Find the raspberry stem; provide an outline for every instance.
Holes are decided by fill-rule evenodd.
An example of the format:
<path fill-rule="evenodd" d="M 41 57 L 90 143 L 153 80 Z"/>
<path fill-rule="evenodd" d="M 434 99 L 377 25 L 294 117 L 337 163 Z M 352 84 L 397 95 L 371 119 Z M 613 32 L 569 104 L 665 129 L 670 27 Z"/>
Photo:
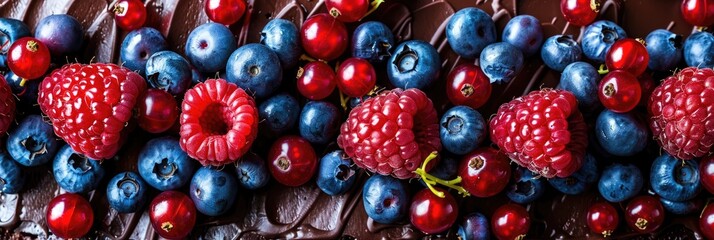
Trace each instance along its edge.
<path fill-rule="evenodd" d="M 385 0 L 374 0 L 374 1 L 370 3 L 371 10 L 370 8 L 367 13 L 361 18 L 363 18 L 369 15 L 375 11 Z"/>
<path fill-rule="evenodd" d="M 431 191 L 437 196 L 443 199 L 445 196 L 443 192 L 435 189 L 433 185 L 440 184 L 447 187 L 457 190 L 462 196 L 466 197 L 470 195 L 464 188 L 458 185 L 462 180 L 460 176 L 456 177 L 455 179 L 449 180 L 444 180 L 430 174 L 426 172 L 426 167 L 430 161 L 438 156 L 438 152 L 432 151 L 423 162 L 421 166 L 414 171 L 415 174 L 419 175 L 424 182 Z"/>

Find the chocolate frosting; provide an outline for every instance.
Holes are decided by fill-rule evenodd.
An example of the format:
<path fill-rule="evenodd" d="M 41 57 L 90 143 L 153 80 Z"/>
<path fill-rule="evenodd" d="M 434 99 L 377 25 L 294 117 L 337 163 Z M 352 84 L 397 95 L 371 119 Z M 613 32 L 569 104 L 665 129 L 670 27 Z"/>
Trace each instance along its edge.
<path fill-rule="evenodd" d="M 300 187 L 285 187 L 273 181 L 263 189 L 254 191 L 240 190 L 234 207 L 229 213 L 219 217 L 200 216 L 191 238 L 219 239 L 224 238 L 309 238 L 332 239 L 341 237 L 363 239 L 385 238 L 389 239 L 418 238 L 425 236 L 406 222 L 390 225 L 379 224 L 368 218 L 363 208 L 361 187 L 368 175 L 361 173 L 356 184 L 348 193 L 338 196 L 326 196 L 312 181 Z M 428 92 L 440 113 L 450 106 L 443 94 L 445 86 L 443 79 L 457 64 L 475 61 L 461 58 L 451 51 L 444 33 L 446 22 L 455 11 L 467 7 L 478 7 L 491 14 L 496 23 L 499 35 L 511 17 L 522 14 L 532 15 L 540 20 L 546 37 L 558 34 L 569 34 L 578 39 L 584 28 L 569 25 L 561 15 L 558 0 L 501 1 L 466 0 L 387 0 L 378 10 L 365 19 L 382 21 L 393 30 L 397 42 L 410 39 L 421 39 L 429 42 L 437 48 L 442 58 L 442 79 Z M 112 0 L 0 0 L 0 16 L 21 19 L 33 30 L 39 19 L 51 14 L 65 13 L 78 18 L 86 32 L 86 45 L 76 57 L 78 62 L 118 62 L 120 45 L 126 33 L 115 26 L 113 16 L 108 10 Z M 55 182 L 47 166 L 26 169 L 29 181 L 20 195 L 0 194 L 0 233 L 13 238 L 32 236 L 46 237 L 50 235 L 44 220 L 46 205 L 54 196 L 63 192 Z M 528 206 L 533 222 L 528 238 L 563 238 L 567 239 L 598 238 L 587 230 L 584 217 L 588 206 L 598 198 L 597 189 L 578 196 L 562 195 L 551 189 L 542 199 Z M 664 28 L 686 37 L 693 31 L 693 27 L 683 22 L 679 10 L 679 1 L 640 1 L 604 0 L 599 18 L 619 23 L 631 37 L 644 37 L 654 29 Z M 283 18 L 293 21 L 299 26 L 308 16 L 325 11 L 324 0 L 246 0 L 248 7 L 243 20 L 230 26 L 240 45 L 258 41 L 261 28 L 273 18 Z M 183 54 L 185 41 L 191 30 L 199 25 L 209 21 L 203 10 L 203 0 L 146 0 L 148 14 L 146 26 L 157 28 L 166 38 L 172 50 Z M 129 214 L 120 214 L 108 207 L 105 192 L 105 183 L 100 189 L 86 195 L 95 209 L 95 224 L 90 235 L 108 239 L 155 239 L 159 237 L 150 225 L 146 210 Z M 499 104 L 535 89 L 557 86 L 560 74 L 548 69 L 537 56 L 526 58 L 524 68 L 516 78 L 507 85 L 495 85 L 489 102 L 478 111 L 487 116 L 495 112 Z M 652 238 L 667 237 L 687 239 L 701 236 L 697 229 L 696 216 L 669 217 L 659 233 L 638 236 L 622 227 L 615 238 Z M 107 160 L 102 164 L 112 173 L 136 169 L 137 152 L 150 136 L 139 135 L 124 147 L 117 160 Z M 509 200 L 501 195 L 491 198 L 459 197 L 461 214 L 478 211 L 490 216 L 496 206 Z M 427 236 L 433 238 L 454 238 L 456 226 L 443 235 Z M 348 28 L 353 29 L 358 24 L 348 24 Z M 380 84 L 386 82 L 383 73 Z M 415 191 L 418 184 L 411 184 Z"/>

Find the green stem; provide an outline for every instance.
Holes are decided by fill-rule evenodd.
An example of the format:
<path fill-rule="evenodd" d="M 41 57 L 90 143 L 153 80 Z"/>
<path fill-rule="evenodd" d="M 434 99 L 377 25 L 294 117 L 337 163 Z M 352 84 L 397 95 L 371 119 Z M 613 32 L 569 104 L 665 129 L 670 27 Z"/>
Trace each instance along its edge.
<path fill-rule="evenodd" d="M 602 75 L 609 73 L 609 71 L 606 67 L 605 64 L 601 64 L 598 70 L 598 73 Z"/>
<path fill-rule="evenodd" d="M 374 1 L 370 3 L 371 9 L 361 18 L 363 18 L 369 15 L 375 11 L 385 0 L 374 0 Z"/>
<path fill-rule="evenodd" d="M 444 180 L 430 174 L 425 171 L 426 167 L 430 161 L 434 159 L 438 156 L 438 152 L 434 151 L 424 160 L 421 166 L 414 171 L 415 174 L 419 175 L 424 182 L 431 191 L 437 196 L 441 198 L 445 197 L 444 193 L 434 188 L 434 185 L 438 184 L 457 190 L 461 195 L 465 197 L 470 195 L 469 192 L 462 187 L 458 185 L 462 180 L 460 176 L 454 179 L 450 180 Z"/>

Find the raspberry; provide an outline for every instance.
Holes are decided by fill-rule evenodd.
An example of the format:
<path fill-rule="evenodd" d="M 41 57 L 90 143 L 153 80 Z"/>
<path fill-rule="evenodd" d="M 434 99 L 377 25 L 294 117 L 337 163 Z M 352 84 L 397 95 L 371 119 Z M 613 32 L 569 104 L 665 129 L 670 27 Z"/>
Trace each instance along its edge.
<path fill-rule="evenodd" d="M 587 145 L 587 128 L 582 115 L 577 108 L 577 101 L 573 94 L 564 90 L 543 89 L 515 99 L 500 106 L 496 115 L 490 120 L 491 140 L 513 160 L 521 166 L 548 178 L 556 176 L 561 177 L 566 177 L 578 170 L 581 166 L 584 158 Z"/>
<path fill-rule="evenodd" d="M 182 112 L 180 118 L 180 146 L 192 158 L 196 159 L 203 165 L 212 165 L 217 166 L 234 162 L 247 152 L 255 139 L 257 135 L 259 119 L 258 112 L 253 99 L 242 89 L 232 83 L 228 83 L 223 79 L 210 79 L 196 85 L 186 92 L 182 105 Z"/>
<path fill-rule="evenodd" d="M 4 77 L 0 76 L 0 134 L 5 134 L 9 128 L 14 119 L 16 106 L 15 98 L 12 93 L 10 87 L 7 83 Z"/>
<path fill-rule="evenodd" d="M 43 113 L 48 116 L 52 123 L 56 135 L 63 139 L 77 152 L 83 154 L 92 159 L 105 159 L 113 157 L 118 151 L 127 131 L 124 131 L 126 124 L 132 117 L 132 111 L 138 99 L 147 89 L 145 81 L 140 75 L 122 67 L 112 64 L 96 63 L 91 65 L 77 64 L 68 64 L 54 71 L 41 82 L 38 102 Z"/>
<path fill-rule="evenodd" d="M 663 149 L 671 155 L 684 160 L 711 155 L 711 147 L 714 143 L 714 70 L 706 68 L 699 69 L 694 67 L 688 67 L 676 74 L 665 79 L 653 92 L 649 100 L 648 108 L 649 116 L 649 124 L 654 137 Z"/>
<path fill-rule="evenodd" d="M 439 151 L 441 147 L 439 136 L 439 129 L 436 112 L 430 99 L 419 89 L 395 89 L 390 91 L 386 91 L 366 100 L 351 111 L 347 120 L 341 127 L 341 133 L 337 140 L 338 145 L 350 156 L 359 167 L 384 175 L 391 175 L 400 179 L 412 178 L 416 175 L 412 172 L 420 166 L 424 159 L 433 151 Z"/>

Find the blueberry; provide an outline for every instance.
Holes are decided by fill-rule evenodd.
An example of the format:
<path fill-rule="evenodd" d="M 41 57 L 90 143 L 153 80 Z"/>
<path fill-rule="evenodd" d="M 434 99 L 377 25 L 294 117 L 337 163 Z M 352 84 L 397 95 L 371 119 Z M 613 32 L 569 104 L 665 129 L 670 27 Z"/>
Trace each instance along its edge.
<path fill-rule="evenodd" d="M 205 166 L 198 169 L 191 180 L 190 189 L 190 196 L 194 203 L 197 210 L 202 213 L 209 216 L 218 216 L 227 212 L 234 204 L 236 198 L 237 182 L 233 174 L 228 173 L 227 169 L 217 170 L 209 166 Z"/>
<path fill-rule="evenodd" d="M 84 32 L 80 23 L 76 18 L 66 14 L 55 14 L 42 18 L 35 28 L 35 38 L 45 44 L 53 56 L 62 56 L 71 53 L 75 53 L 81 48 L 84 37 Z"/>
<path fill-rule="evenodd" d="M 395 87 L 404 89 L 411 88 L 425 89 L 433 83 L 438 78 L 441 64 L 438 52 L 430 43 L 419 40 L 410 40 L 401 43 L 395 49 L 387 65 L 387 74 L 390 81 Z"/>
<path fill-rule="evenodd" d="M 334 104 L 324 101 L 310 101 L 304 105 L 300 115 L 299 128 L 300 135 L 311 143 L 318 144 L 323 144 L 327 143 L 333 139 L 339 131 L 340 123 L 340 111 Z"/>
<path fill-rule="evenodd" d="M 665 199 L 673 201 L 685 201 L 694 198 L 699 192 L 701 188 L 698 164 L 695 160 L 677 160 L 666 152 L 654 160 L 651 167 L 650 178 L 650 184 L 655 193 Z"/>
<path fill-rule="evenodd" d="M 140 152 L 138 158 L 138 169 L 141 176 L 149 185 L 161 191 L 173 190 L 181 187 L 189 181 L 194 171 L 194 162 L 180 147 L 178 139 L 168 136 L 149 140 Z"/>
<path fill-rule="evenodd" d="M 458 169 L 458 161 L 456 158 L 446 155 L 447 156 L 442 155 L 439 161 L 428 173 L 440 179 L 448 180 L 453 179 L 457 177 Z M 420 184 L 425 187 L 427 186 L 422 179 L 419 179 Z"/>
<path fill-rule="evenodd" d="M 41 116 L 37 115 L 29 115 L 23 119 L 15 129 L 11 130 L 6 144 L 8 153 L 16 161 L 22 165 L 27 166 L 37 166 L 45 163 L 49 161 L 55 156 L 60 144 L 54 134 L 52 126 L 43 120 Z"/>
<path fill-rule="evenodd" d="M 491 83 L 501 84 L 510 82 L 521 70 L 523 66 L 523 54 L 515 47 L 508 43 L 500 42 L 489 45 L 481 51 L 480 62 L 481 66 L 484 72 L 489 78 Z"/>
<path fill-rule="evenodd" d="M 322 191 L 331 196 L 338 195 L 345 193 L 349 190 L 354 183 L 356 178 L 356 165 L 353 164 L 351 159 L 341 150 L 337 150 L 324 155 L 320 161 L 320 163 L 316 181 L 318 186 Z"/>
<path fill-rule="evenodd" d="M 692 34 L 685 40 L 684 47 L 684 59 L 688 66 L 702 68 L 714 68 L 714 37 L 711 33 L 702 31 Z"/>
<path fill-rule="evenodd" d="M 12 158 L 5 153 L 0 152 L 0 194 L 15 194 L 19 193 L 22 189 L 24 185 L 26 178 L 22 170 Z"/>
<path fill-rule="evenodd" d="M 295 124 L 300 116 L 300 108 L 299 104 L 295 98 L 288 94 L 282 93 L 283 94 L 278 94 L 266 100 L 259 105 L 259 116 L 261 120 L 260 125 L 262 129 L 267 129 L 268 131 L 258 131 L 264 133 L 269 131 L 270 132 L 278 135 L 292 128 Z"/>
<path fill-rule="evenodd" d="M 236 162 L 236 170 L 238 182 L 243 188 L 254 190 L 260 188 L 268 184 L 269 178 L 269 173 L 264 161 L 260 156 L 256 154 L 248 153 L 243 156 L 240 161 Z"/>
<path fill-rule="evenodd" d="M 598 189 L 600 193 L 607 201 L 614 202 L 621 202 L 633 197 L 639 193 L 643 185 L 643 179 L 641 171 L 635 166 L 631 164 L 622 165 L 623 164 L 616 163 L 605 168 L 598 183 Z"/>
<path fill-rule="evenodd" d="M 647 125 L 637 118 L 631 113 L 616 113 L 606 109 L 601 112 L 596 120 L 595 129 L 595 134 L 599 144 L 608 153 L 618 156 L 631 156 L 641 151 L 646 147 L 649 133 Z"/>
<path fill-rule="evenodd" d="M 487 217 L 482 214 L 477 212 L 473 212 L 465 216 L 463 222 L 459 225 L 458 229 L 458 233 L 459 239 L 464 240 L 486 240 L 490 239 L 490 223 Z"/>
<path fill-rule="evenodd" d="M 606 20 L 599 20 L 587 26 L 582 36 L 581 42 L 583 54 L 589 59 L 599 63 L 605 62 L 606 55 L 609 49 L 616 41 L 627 37 L 625 30 L 613 22 Z"/>
<path fill-rule="evenodd" d="M 91 191 L 95 189 L 105 174 L 105 171 L 98 160 L 90 159 L 82 154 L 76 152 L 68 145 L 64 145 L 59 151 L 55 157 L 53 163 L 53 171 L 54 177 L 60 187 L 68 192 L 75 193 L 83 193 Z"/>
<path fill-rule="evenodd" d="M 581 59 L 582 50 L 576 41 L 572 37 L 571 35 L 554 35 L 545 40 L 541 50 L 541 57 L 544 63 L 550 68 L 557 71 L 562 72 L 568 65 Z"/>
<path fill-rule="evenodd" d="M 269 96 L 280 86 L 282 79 L 282 70 L 278 56 L 269 48 L 264 45 L 252 43 L 243 46 L 234 51 L 230 56 L 226 68 L 227 80 L 252 93 L 258 98 L 265 98 Z"/>
<path fill-rule="evenodd" d="M 145 71 L 147 81 L 150 85 L 153 88 L 165 90 L 173 95 L 182 95 L 190 85 L 192 81 L 192 77 L 191 67 L 187 61 L 180 55 L 171 51 L 161 51 L 151 55 L 147 61 Z"/>
<path fill-rule="evenodd" d="M 390 58 L 391 54 L 390 53 L 391 48 L 395 45 L 393 33 L 385 24 L 377 21 L 369 21 L 359 25 L 354 31 L 351 44 L 352 56 L 365 59 L 374 64 L 381 64 Z"/>
<path fill-rule="evenodd" d="M 120 59 L 124 67 L 126 67 L 143 75 L 145 70 L 148 58 L 157 52 L 165 50 L 168 48 L 166 41 L 161 33 L 157 29 L 146 27 L 142 27 L 127 34 L 122 43 L 120 51 Z"/>
<path fill-rule="evenodd" d="M 445 30 L 447 39 L 453 51 L 464 58 L 473 59 L 478 58 L 484 48 L 488 45 L 496 42 L 497 38 L 495 23 L 489 15 L 481 9 L 471 7 L 460 10 L 451 16 L 448 22 Z"/>
<path fill-rule="evenodd" d="M 185 55 L 192 65 L 202 72 L 218 72 L 225 68 L 230 55 L 237 47 L 236 40 L 233 34 L 226 26 L 217 23 L 209 22 L 201 25 L 195 28 L 189 35 L 186 41 Z"/>
<path fill-rule="evenodd" d="M 114 176 L 108 183 L 106 196 L 110 206 L 117 211 L 121 213 L 127 213 L 136 212 L 141 209 L 145 203 L 147 198 L 146 196 L 147 186 L 144 180 L 135 172 L 123 172 Z"/>
<path fill-rule="evenodd" d="M 363 187 L 363 205 L 368 216 L 378 223 L 389 224 L 402 220 L 406 215 L 410 201 L 405 185 L 400 181 L 392 177 L 383 175 L 375 174 L 366 181 Z"/>
<path fill-rule="evenodd" d="M 681 60 L 682 56 L 682 36 L 663 29 L 657 29 L 648 34 L 645 40 L 646 42 L 645 46 L 649 55 L 649 59 L 648 67 L 653 70 L 660 71 L 666 71 L 676 67 Z"/>
<path fill-rule="evenodd" d="M 687 201 L 671 201 L 664 198 L 659 198 L 662 205 L 666 210 L 676 215 L 685 215 L 700 210 L 702 206 L 699 202 L 695 200 Z"/>
<path fill-rule="evenodd" d="M 518 15 L 510 20 L 504 28 L 502 36 L 502 41 L 509 43 L 519 49 L 526 57 L 537 53 L 543 41 L 543 30 L 538 19 L 530 15 Z"/>
<path fill-rule="evenodd" d="M 284 69 L 292 68 L 298 61 L 302 53 L 302 51 L 298 29 L 293 22 L 283 19 L 276 18 L 272 20 L 265 25 L 260 34 L 261 36 L 260 43 L 265 45 L 276 53 L 280 61 L 281 65 Z"/>
<path fill-rule="evenodd" d="M 590 154 L 586 154 L 583 165 L 579 170 L 569 177 L 563 178 L 558 177 L 552 178 L 548 180 L 549 184 L 557 190 L 565 194 L 574 195 L 580 194 L 586 191 L 589 186 L 594 183 L 598 180 L 598 175 L 597 162 L 595 158 Z"/>
<path fill-rule="evenodd" d="M 591 64 L 584 62 L 574 62 L 565 67 L 561 75 L 559 84 L 558 84 L 557 88 L 567 90 L 574 94 L 578 101 L 580 110 L 591 110 L 599 105 L 599 101 L 597 93 L 600 76 L 597 70 Z"/>
<path fill-rule="evenodd" d="M 446 150 L 454 154 L 463 155 L 472 151 L 482 143 L 486 135 L 486 124 L 482 115 L 477 111 L 467 106 L 455 106 L 447 111 L 442 117 L 440 123 L 440 134 L 441 142 Z"/>
<path fill-rule="evenodd" d="M 206 80 L 206 77 L 196 68 L 192 66 L 191 67 L 191 72 L 192 74 L 191 79 L 192 77 L 191 84 L 193 85 L 197 84 Z"/>
<path fill-rule="evenodd" d="M 537 176 L 531 171 L 526 168 L 521 167 L 517 167 L 513 172 L 511 181 L 506 188 L 506 195 L 511 201 L 522 204 L 533 202 L 542 196 L 545 191 L 545 184 L 543 178 Z"/>
<path fill-rule="evenodd" d="M 19 86 L 23 79 L 15 74 L 11 71 L 7 71 L 5 75 L 5 79 L 10 87 L 12 92 L 17 96 L 20 101 L 20 104 L 24 104 L 24 106 L 32 106 L 37 105 L 37 102 L 39 90 L 39 86 L 42 81 L 39 79 L 35 81 L 25 81 L 25 86 Z M 22 111 L 28 108 L 18 108 L 18 110 Z"/>
<path fill-rule="evenodd" d="M 27 37 L 31 35 L 30 29 L 26 26 L 24 22 L 16 19 L 6 18 L 0 18 L 0 43 L 3 43 L 2 47 L 0 47 L 0 68 L 7 68 L 7 54 L 8 50 L 12 44 L 17 40 L 23 37 Z"/>

